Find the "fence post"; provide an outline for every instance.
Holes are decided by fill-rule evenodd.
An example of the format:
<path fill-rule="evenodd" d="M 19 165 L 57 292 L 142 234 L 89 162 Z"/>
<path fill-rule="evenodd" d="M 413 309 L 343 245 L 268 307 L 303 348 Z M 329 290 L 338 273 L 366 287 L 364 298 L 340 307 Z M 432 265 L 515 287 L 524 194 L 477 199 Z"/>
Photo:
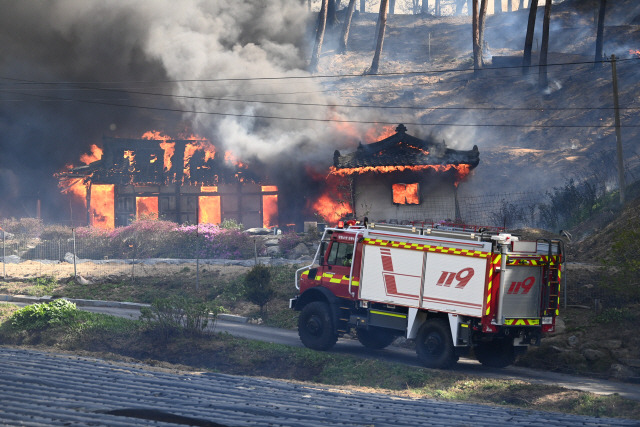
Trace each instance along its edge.
<path fill-rule="evenodd" d="M 77 275 L 76 256 L 77 258 L 76 251 L 76 241 L 75 228 L 72 228 L 73 251 L 73 255 L 74 275 L 74 279 L 78 280 L 77 279 Z"/>
<path fill-rule="evenodd" d="M 5 253 L 5 237 L 6 233 L 2 230 L 2 242 L 3 240 L 2 248 L 2 252 L 3 274 L 3 280 L 6 280 L 6 272 Z"/>

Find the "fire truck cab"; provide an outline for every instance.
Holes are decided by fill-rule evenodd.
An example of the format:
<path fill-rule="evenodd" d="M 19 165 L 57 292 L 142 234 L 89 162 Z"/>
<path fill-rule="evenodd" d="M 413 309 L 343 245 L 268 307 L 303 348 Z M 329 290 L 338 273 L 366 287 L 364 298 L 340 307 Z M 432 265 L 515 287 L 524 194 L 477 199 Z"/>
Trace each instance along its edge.
<path fill-rule="evenodd" d="M 290 301 L 290 307 L 300 312 L 298 323 L 299 336 L 305 346 L 318 350 L 328 350 L 334 346 L 338 338 L 354 329 L 358 339 L 366 348 L 381 349 L 391 344 L 399 335 L 415 341 L 417 356 L 425 366 L 433 368 L 450 368 L 459 358 L 472 352 L 482 364 L 493 367 L 503 367 L 513 363 L 516 355 L 525 351 L 529 345 L 539 345 L 542 333 L 553 331 L 558 313 L 563 246 L 560 240 L 523 241 L 503 230 L 443 224 L 394 225 L 370 223 L 364 226 L 350 226 L 346 228 L 329 228 L 325 230 L 312 264 L 297 270 L 295 280 L 299 294 Z"/>

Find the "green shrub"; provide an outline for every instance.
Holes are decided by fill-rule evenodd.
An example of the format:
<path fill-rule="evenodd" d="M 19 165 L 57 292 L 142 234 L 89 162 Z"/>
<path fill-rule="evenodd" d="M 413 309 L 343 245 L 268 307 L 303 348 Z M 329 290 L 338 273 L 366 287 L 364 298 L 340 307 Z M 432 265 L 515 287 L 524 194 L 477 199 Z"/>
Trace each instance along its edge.
<path fill-rule="evenodd" d="M 10 219 L 5 219 L 0 222 L 0 227 L 5 231 L 13 234 L 18 238 L 36 238 L 40 237 L 44 229 L 44 226 L 42 220 L 35 218 L 24 218 L 18 219 L 12 218 Z"/>
<path fill-rule="evenodd" d="M 219 305 L 209 301 L 205 301 L 190 297 L 184 296 L 172 296 L 172 297 L 157 299 L 153 301 L 150 307 L 143 307 L 141 310 L 141 319 L 154 327 L 162 336 L 166 341 L 171 335 L 178 334 L 182 334 L 194 336 L 202 334 L 206 329 L 210 320 L 215 320 L 222 309 Z"/>
<path fill-rule="evenodd" d="M 56 278 L 52 276 L 43 276 L 28 280 L 34 285 L 32 287 L 27 289 L 26 292 L 27 295 L 38 296 L 51 295 L 54 289 L 56 289 L 59 285 Z"/>
<path fill-rule="evenodd" d="M 16 311 L 10 318 L 11 325 L 18 328 L 22 328 L 28 330 L 45 328 L 51 325 L 67 323 L 76 318 L 78 312 L 75 304 L 65 299 L 57 299 L 48 303 L 39 303 L 26 306 L 21 309 Z"/>
<path fill-rule="evenodd" d="M 261 316 L 264 317 L 266 304 L 272 299 L 275 293 L 270 281 L 271 277 L 270 270 L 268 267 L 259 264 L 253 267 L 245 277 L 244 281 L 245 295 L 249 301 L 259 306 Z"/>
<path fill-rule="evenodd" d="M 46 225 L 40 236 L 41 240 L 64 240 L 72 238 L 72 231 L 71 227 L 66 226 L 62 225 Z"/>
<path fill-rule="evenodd" d="M 279 247 L 282 254 L 286 256 L 299 244 L 303 242 L 303 238 L 298 235 L 297 233 L 293 232 L 290 232 L 283 234 L 279 241 Z"/>
<path fill-rule="evenodd" d="M 236 230 L 240 231 L 243 229 L 243 225 L 239 223 L 234 219 L 224 219 L 220 225 L 221 230 L 222 229 L 229 230 Z"/>

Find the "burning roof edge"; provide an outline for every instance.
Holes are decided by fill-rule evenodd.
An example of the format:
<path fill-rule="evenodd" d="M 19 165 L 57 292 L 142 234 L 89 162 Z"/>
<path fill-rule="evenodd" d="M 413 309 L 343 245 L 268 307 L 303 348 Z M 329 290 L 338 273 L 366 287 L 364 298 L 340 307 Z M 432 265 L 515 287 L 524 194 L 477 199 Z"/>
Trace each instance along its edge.
<path fill-rule="evenodd" d="M 447 148 L 445 142 L 439 143 L 430 139 L 421 139 L 406 133 L 406 127 L 400 123 L 396 128 L 396 133 L 379 141 L 364 145 L 361 142 L 355 152 L 343 155 L 337 150 L 334 153 L 333 165 L 337 169 L 345 169 L 365 167 L 440 165 L 452 164 L 457 165 L 466 164 L 473 170 L 479 163 L 479 152 L 476 144 L 471 150 L 458 150 Z"/>

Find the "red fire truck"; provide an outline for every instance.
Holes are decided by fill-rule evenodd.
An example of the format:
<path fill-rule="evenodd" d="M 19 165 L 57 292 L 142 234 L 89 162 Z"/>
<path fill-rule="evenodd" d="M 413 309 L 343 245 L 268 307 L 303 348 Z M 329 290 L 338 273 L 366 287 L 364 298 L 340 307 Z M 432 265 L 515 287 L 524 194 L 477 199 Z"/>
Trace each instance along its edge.
<path fill-rule="evenodd" d="M 433 368 L 449 368 L 461 357 L 472 352 L 482 364 L 493 367 L 503 367 L 513 363 L 516 355 L 526 351 L 528 345 L 539 345 L 543 333 L 553 331 L 558 313 L 563 246 L 561 240 L 524 241 L 502 230 L 437 224 L 395 225 L 369 223 L 365 225 L 330 228 L 325 230 L 312 264 L 296 271 L 296 284 L 299 294 L 289 302 L 291 308 L 300 311 L 298 323 L 299 336 L 305 346 L 318 350 L 327 350 L 333 347 L 339 337 L 354 329 L 358 339 L 364 346 L 373 349 L 383 349 L 400 335 L 415 341 L 418 358 L 425 366 Z"/>

